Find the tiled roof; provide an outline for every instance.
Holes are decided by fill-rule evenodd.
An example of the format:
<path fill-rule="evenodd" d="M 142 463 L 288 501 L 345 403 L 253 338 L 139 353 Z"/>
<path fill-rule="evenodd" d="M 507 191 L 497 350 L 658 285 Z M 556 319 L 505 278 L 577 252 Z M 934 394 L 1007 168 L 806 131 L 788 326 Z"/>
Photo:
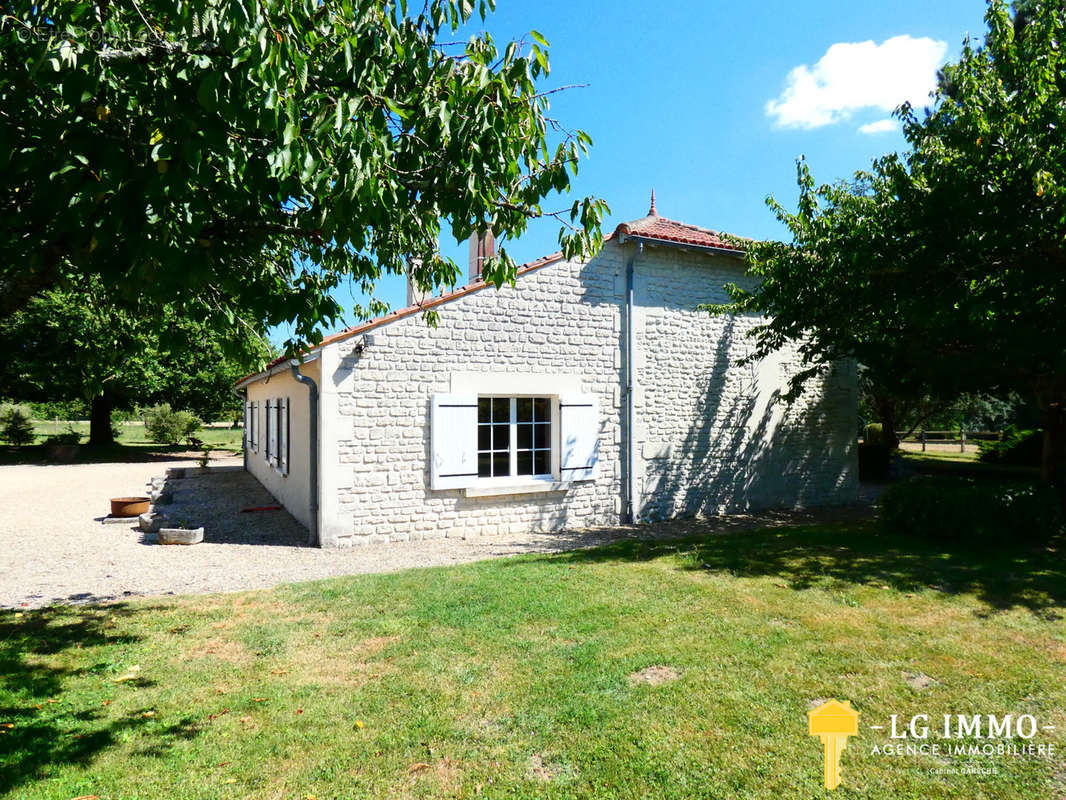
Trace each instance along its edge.
<path fill-rule="evenodd" d="M 718 232 L 658 216 L 654 211 L 654 204 L 649 215 L 641 219 L 620 224 L 614 233 L 629 236 L 637 236 L 666 243 L 689 245 L 735 251 L 739 253 L 743 253 L 743 248 L 738 246 L 734 237 L 723 238 Z"/>

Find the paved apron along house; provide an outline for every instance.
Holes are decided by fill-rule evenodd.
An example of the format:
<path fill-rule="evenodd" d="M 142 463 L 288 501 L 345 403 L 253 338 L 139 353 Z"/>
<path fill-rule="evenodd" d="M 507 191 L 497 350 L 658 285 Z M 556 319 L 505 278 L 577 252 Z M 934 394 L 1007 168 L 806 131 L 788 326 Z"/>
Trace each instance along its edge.
<path fill-rule="evenodd" d="M 795 351 L 783 351 L 757 365 L 738 367 L 735 361 L 753 347 L 745 335 L 759 320 L 748 316 L 710 316 L 698 304 L 725 300 L 724 283 L 747 281 L 740 252 L 712 231 L 658 217 L 653 202 L 648 217 L 618 226 L 598 255 L 586 262 L 548 256 L 520 267 L 516 286 L 496 291 L 477 275 L 485 243 L 472 244 L 471 284 L 329 337 L 297 362 L 281 361 L 237 384 L 246 394 L 246 467 L 324 546 L 573 528 L 757 509 L 846 503 L 856 497 L 857 382 L 854 365 L 846 361 L 808 387 L 792 406 L 776 400 L 799 365 Z M 420 316 L 422 308 L 438 308 L 439 326 L 431 329 Z"/>

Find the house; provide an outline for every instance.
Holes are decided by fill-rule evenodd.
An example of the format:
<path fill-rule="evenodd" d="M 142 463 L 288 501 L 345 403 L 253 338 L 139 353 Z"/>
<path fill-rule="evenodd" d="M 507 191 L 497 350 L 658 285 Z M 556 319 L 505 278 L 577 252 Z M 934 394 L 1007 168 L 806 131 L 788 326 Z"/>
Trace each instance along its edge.
<path fill-rule="evenodd" d="M 754 346 L 745 335 L 759 320 L 751 316 L 712 316 L 697 305 L 726 300 L 723 284 L 748 281 L 738 246 L 712 231 L 657 216 L 653 197 L 648 216 L 617 226 L 600 253 L 586 262 L 550 255 L 521 266 L 515 286 L 496 290 L 479 279 L 479 265 L 489 242 L 472 245 L 470 284 L 326 338 L 297 361 L 280 361 L 238 383 L 246 398 L 246 467 L 311 533 L 312 542 L 325 546 L 562 529 L 761 509 L 846 503 L 856 499 L 857 382 L 854 363 L 841 363 L 789 405 L 777 400 L 800 362 L 792 349 L 742 368 L 735 363 Z M 439 311 L 438 327 L 427 326 L 420 312 L 431 307 Z"/>

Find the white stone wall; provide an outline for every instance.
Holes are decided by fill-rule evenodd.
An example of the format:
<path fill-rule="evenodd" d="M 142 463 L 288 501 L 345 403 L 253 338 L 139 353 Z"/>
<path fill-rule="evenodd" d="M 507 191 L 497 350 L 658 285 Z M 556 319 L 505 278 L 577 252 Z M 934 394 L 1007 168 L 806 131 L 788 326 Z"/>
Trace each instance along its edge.
<path fill-rule="evenodd" d="M 657 519 L 683 515 L 711 515 L 751 509 L 785 508 L 855 502 L 857 494 L 857 380 L 853 364 L 839 364 L 830 376 L 812 382 L 791 406 L 781 401 L 789 377 L 799 370 L 798 358 L 793 349 L 759 363 L 739 367 L 736 362 L 755 348 L 747 334 L 759 321 L 755 316 L 715 317 L 695 309 L 696 304 L 728 301 L 723 284 L 749 281 L 738 272 L 736 259 L 646 245 L 637 263 L 636 296 L 637 373 L 641 389 L 637 394 L 638 492 L 641 519 Z"/>
<path fill-rule="evenodd" d="M 248 471 L 298 520 L 306 526 L 310 526 L 309 457 L 310 452 L 309 433 L 309 389 L 295 380 L 287 370 L 247 385 L 247 401 L 256 401 L 259 405 L 259 452 L 247 451 Z M 284 475 L 266 461 L 266 401 L 289 397 L 290 407 L 289 449 L 290 459 L 288 474 Z M 319 383 L 321 372 L 318 360 L 302 365 L 301 371 Z"/>
<path fill-rule="evenodd" d="M 620 521 L 623 499 L 624 341 L 625 264 L 635 247 L 611 242 L 589 263 L 558 262 L 521 277 L 514 288 L 481 290 L 439 307 L 440 326 L 431 329 L 419 315 L 400 319 L 371 331 L 373 341 L 357 352 L 362 336 L 325 347 L 322 354 L 322 424 L 323 542 L 324 546 L 609 525 Z M 723 299 L 722 284 L 743 280 L 739 262 L 731 257 L 647 246 L 637 260 L 636 277 L 638 508 L 642 519 L 759 508 L 848 502 L 856 493 L 855 436 L 857 392 L 854 369 L 845 364 L 788 408 L 772 400 L 795 365 L 791 353 L 757 367 L 737 368 L 733 362 L 752 345 L 742 337 L 754 320 L 713 318 L 695 306 Z M 455 391 L 473 375 L 503 372 L 527 386 L 529 373 L 562 378 L 599 398 L 601 459 L 598 479 L 558 492 L 468 498 L 462 490 L 433 491 L 429 487 L 429 404 L 433 393 Z"/>
<path fill-rule="evenodd" d="M 323 544 L 335 545 L 583 527 L 618 522 L 620 510 L 619 449 L 619 352 L 621 332 L 617 276 L 625 271 L 618 246 L 610 245 L 590 263 L 558 262 L 522 276 L 514 288 L 481 290 L 440 307 L 439 327 L 431 329 L 420 315 L 400 319 L 372 331 L 373 343 L 356 353 L 361 336 L 327 347 L 323 361 L 327 387 L 336 390 L 336 419 L 325 422 L 336 434 L 336 461 L 323 464 L 327 483 L 336 487 L 338 501 L 323 526 Z M 551 376 L 599 397 L 600 429 L 600 471 L 595 481 L 574 483 L 567 491 L 487 497 L 467 497 L 463 490 L 432 491 L 429 487 L 430 440 L 429 411 L 433 393 L 456 391 L 475 373 L 512 373 L 518 385 L 528 385 L 530 373 Z"/>

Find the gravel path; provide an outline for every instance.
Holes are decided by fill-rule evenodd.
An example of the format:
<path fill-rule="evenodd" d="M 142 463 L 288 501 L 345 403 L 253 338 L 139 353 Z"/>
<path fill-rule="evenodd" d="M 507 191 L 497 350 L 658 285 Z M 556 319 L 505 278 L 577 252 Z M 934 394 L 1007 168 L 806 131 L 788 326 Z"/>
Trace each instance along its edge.
<path fill-rule="evenodd" d="M 239 458 L 214 462 L 211 473 L 174 480 L 174 505 L 165 508 L 168 514 L 206 525 L 205 542 L 191 547 L 158 546 L 154 534 L 143 534 L 132 524 L 101 524 L 110 497 L 143 494 L 146 481 L 173 466 L 190 467 L 190 461 L 49 466 L 0 466 L 0 607 L 35 607 L 53 604 L 109 601 L 128 596 L 217 592 L 268 587 L 283 583 L 350 574 L 393 571 L 413 567 L 447 565 L 521 553 L 558 551 L 590 546 L 622 538 L 670 538 L 700 531 L 724 531 L 864 515 L 866 508 L 840 509 L 827 513 L 777 513 L 561 533 L 410 542 L 345 549 L 321 550 L 303 546 L 308 532 L 285 511 L 240 512 L 241 508 L 271 504 L 274 500 L 250 475 L 238 470 L 218 470 L 214 467 L 239 465 Z"/>

